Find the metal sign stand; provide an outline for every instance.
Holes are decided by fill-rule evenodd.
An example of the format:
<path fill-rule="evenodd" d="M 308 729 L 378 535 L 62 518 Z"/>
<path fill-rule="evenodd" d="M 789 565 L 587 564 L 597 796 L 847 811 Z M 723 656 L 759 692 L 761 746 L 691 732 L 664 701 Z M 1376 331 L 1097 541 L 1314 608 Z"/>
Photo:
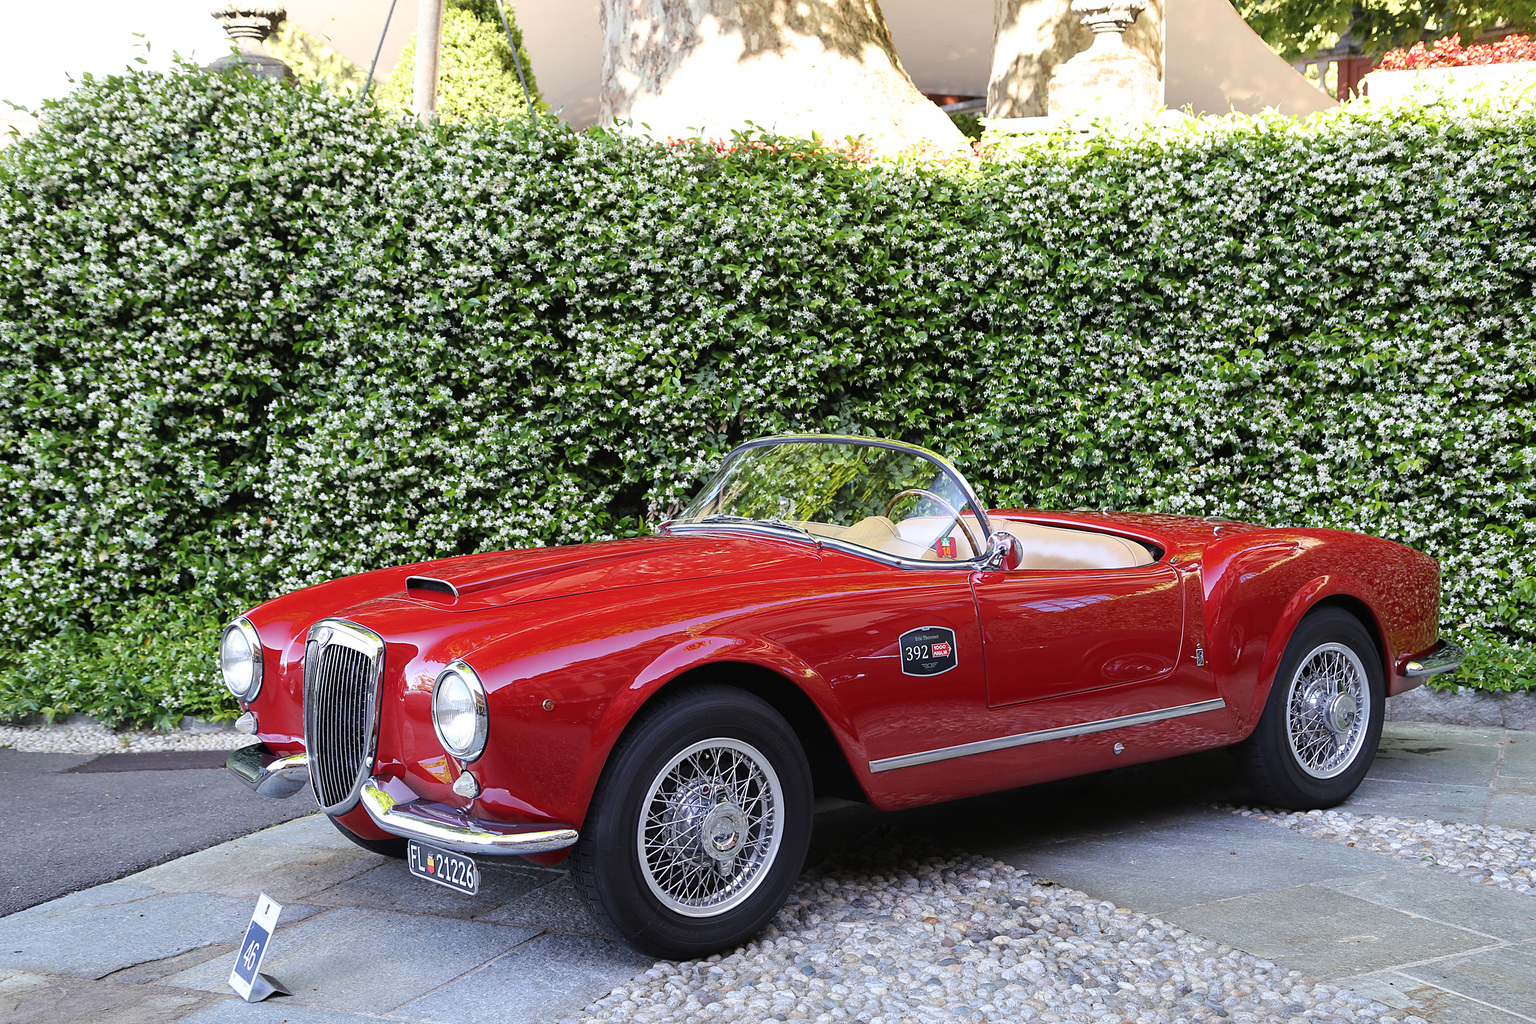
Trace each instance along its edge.
<path fill-rule="evenodd" d="M 259 898 L 250 923 L 247 929 L 229 979 L 230 987 L 247 1002 L 259 1002 L 274 994 L 291 995 L 290 990 L 268 975 L 261 973 L 260 968 L 266 953 L 282 907 L 263 892 Z"/>

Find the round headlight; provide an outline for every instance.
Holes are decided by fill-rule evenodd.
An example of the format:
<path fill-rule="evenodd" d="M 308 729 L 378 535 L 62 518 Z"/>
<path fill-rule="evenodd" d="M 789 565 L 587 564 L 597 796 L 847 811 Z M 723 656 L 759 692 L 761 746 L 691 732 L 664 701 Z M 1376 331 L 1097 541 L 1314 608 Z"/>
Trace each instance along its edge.
<path fill-rule="evenodd" d="M 443 670 L 434 684 L 432 707 L 434 727 L 439 740 L 448 752 L 462 761 L 469 762 L 476 760 L 484 750 L 488 729 L 487 703 L 484 688 L 475 672 L 465 663 L 456 661 Z"/>
<path fill-rule="evenodd" d="M 222 675 L 226 686 L 238 699 L 249 702 L 256 697 L 262 683 L 262 651 L 259 637 L 253 625 L 242 616 L 228 625 L 223 632 L 220 649 L 220 659 Z"/>

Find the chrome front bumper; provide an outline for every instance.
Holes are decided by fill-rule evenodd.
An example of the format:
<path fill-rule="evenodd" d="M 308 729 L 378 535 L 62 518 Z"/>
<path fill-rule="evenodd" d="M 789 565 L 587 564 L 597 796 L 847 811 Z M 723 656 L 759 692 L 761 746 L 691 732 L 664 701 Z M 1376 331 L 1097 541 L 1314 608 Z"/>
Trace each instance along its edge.
<path fill-rule="evenodd" d="M 513 855 L 552 852 L 575 845 L 580 834 L 570 826 L 546 824 L 511 824 L 477 819 L 460 809 L 414 797 L 401 783 L 390 783 L 373 776 L 363 784 L 360 803 L 378 827 L 391 834 L 471 855 Z M 259 743 L 236 750 L 228 759 L 225 766 L 261 795 L 277 798 L 290 797 L 309 782 L 308 754 L 278 755 Z"/>
<path fill-rule="evenodd" d="M 375 777 L 363 784 L 360 802 L 376 825 L 391 834 L 470 855 L 511 855 L 550 852 L 567 848 L 578 842 L 578 832 L 569 826 L 546 824 L 509 824 L 478 819 L 457 808 L 416 798 L 399 801 L 387 791 L 383 782 Z"/>
<path fill-rule="evenodd" d="M 1409 679 L 1420 679 L 1454 671 L 1462 664 L 1466 657 L 1464 649 L 1453 641 L 1441 638 L 1435 647 L 1423 654 L 1410 658 L 1403 667 L 1402 674 Z"/>
<path fill-rule="evenodd" d="M 226 761 L 226 767 L 261 795 L 276 798 L 288 798 L 308 784 L 309 774 L 307 754 L 277 755 L 260 743 L 235 750 Z"/>

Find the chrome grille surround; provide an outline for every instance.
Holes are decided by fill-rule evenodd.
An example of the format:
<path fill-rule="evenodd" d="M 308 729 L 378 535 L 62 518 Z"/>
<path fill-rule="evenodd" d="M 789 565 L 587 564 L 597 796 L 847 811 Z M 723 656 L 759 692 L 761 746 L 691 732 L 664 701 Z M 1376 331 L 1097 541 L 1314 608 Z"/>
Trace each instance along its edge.
<path fill-rule="evenodd" d="M 362 787 L 372 772 L 377 747 L 379 692 L 383 669 L 385 644 L 382 638 L 370 630 L 345 620 L 324 618 L 311 627 L 307 638 L 303 671 L 305 744 L 313 789 L 324 812 L 331 815 L 342 815 L 356 806 Z"/>

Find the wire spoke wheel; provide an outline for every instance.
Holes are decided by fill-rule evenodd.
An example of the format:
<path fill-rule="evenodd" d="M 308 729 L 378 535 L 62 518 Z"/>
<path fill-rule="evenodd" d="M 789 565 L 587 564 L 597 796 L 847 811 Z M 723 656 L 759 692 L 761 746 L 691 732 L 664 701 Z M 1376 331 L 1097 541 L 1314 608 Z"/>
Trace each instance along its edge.
<path fill-rule="evenodd" d="M 1286 737 L 1298 767 L 1315 779 L 1332 779 L 1354 764 L 1365 742 L 1372 715 L 1372 694 L 1366 669 L 1356 651 L 1337 642 L 1322 644 L 1308 653 L 1292 675 L 1286 699 Z"/>
<path fill-rule="evenodd" d="M 1374 637 L 1362 620 L 1341 607 L 1326 606 L 1310 611 L 1294 629 L 1278 665 L 1262 713 L 1251 734 L 1234 751 L 1258 801 L 1299 811 L 1331 807 L 1346 801 L 1364 779 L 1374 759 L 1386 713 L 1386 681 L 1384 659 Z"/>
<path fill-rule="evenodd" d="M 746 901 L 764 880 L 777 857 L 785 831 L 784 791 L 769 759 L 755 747 L 739 739 L 718 737 L 696 742 L 677 753 L 653 778 L 642 805 L 636 840 L 641 872 L 652 894 L 667 908 L 690 918 L 720 915 Z"/>

